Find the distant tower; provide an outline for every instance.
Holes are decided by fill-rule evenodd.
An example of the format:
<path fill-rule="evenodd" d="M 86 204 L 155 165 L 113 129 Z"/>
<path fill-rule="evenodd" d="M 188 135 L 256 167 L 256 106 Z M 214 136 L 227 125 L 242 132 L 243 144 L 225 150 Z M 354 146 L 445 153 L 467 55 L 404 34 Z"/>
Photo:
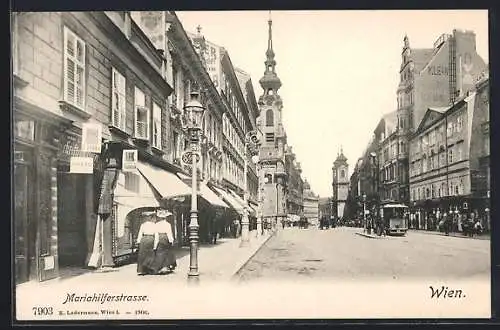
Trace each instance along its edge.
<path fill-rule="evenodd" d="M 281 221 L 286 215 L 286 198 L 285 193 L 286 179 L 286 175 L 284 163 L 284 149 L 286 142 L 286 135 L 283 128 L 281 110 L 282 112 L 282 101 L 278 93 L 281 83 L 275 71 L 276 62 L 274 59 L 275 55 L 272 44 L 272 20 L 269 16 L 268 26 L 269 24 L 268 47 L 266 52 L 265 69 L 264 76 L 258 81 L 263 89 L 263 93 L 258 102 L 260 114 L 257 120 L 257 124 L 263 135 L 262 143 L 259 150 L 259 157 L 262 168 L 259 179 L 262 184 L 263 194 L 263 206 L 262 208 L 264 220 L 276 220 Z"/>
<path fill-rule="evenodd" d="M 347 200 L 349 183 L 348 167 L 347 158 L 344 156 L 342 147 L 337 157 L 332 168 L 333 176 L 333 200 L 332 215 L 339 219 L 343 217 L 345 205 Z"/>

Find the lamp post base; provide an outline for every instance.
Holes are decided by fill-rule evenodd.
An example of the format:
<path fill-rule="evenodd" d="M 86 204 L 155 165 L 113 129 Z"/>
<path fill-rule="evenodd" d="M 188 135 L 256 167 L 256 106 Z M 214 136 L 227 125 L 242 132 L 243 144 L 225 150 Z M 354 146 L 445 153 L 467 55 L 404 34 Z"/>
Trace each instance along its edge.
<path fill-rule="evenodd" d="M 196 285 L 199 284 L 199 273 L 197 272 L 193 273 L 189 272 L 187 277 L 188 283 L 188 284 L 192 285 Z"/>
<path fill-rule="evenodd" d="M 245 211 L 245 213 L 242 217 L 242 230 L 240 247 L 245 247 L 249 245 L 249 221 L 248 216 Z"/>

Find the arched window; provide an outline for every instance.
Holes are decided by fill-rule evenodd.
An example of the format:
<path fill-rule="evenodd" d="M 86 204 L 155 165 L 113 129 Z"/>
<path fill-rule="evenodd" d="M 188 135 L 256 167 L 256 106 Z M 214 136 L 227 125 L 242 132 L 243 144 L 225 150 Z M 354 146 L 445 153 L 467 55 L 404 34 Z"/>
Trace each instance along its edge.
<path fill-rule="evenodd" d="M 341 178 L 345 178 L 345 171 L 343 168 L 341 171 L 341 175 L 340 176 Z"/>
<path fill-rule="evenodd" d="M 272 126 L 274 125 L 273 120 L 274 122 L 274 116 L 273 111 L 274 110 L 270 109 L 266 111 L 266 126 Z"/>

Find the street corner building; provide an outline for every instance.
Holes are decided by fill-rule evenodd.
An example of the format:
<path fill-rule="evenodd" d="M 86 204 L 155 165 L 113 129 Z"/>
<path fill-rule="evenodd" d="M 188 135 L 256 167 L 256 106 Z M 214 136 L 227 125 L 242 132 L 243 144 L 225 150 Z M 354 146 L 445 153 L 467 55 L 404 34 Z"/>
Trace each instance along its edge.
<path fill-rule="evenodd" d="M 392 203 L 402 204 L 408 207 L 406 214 L 411 228 L 418 229 L 437 230 L 439 221 L 444 214 L 473 214 L 472 218 L 482 218 L 483 228 L 489 227 L 489 89 L 488 66 L 476 51 L 476 36 L 474 32 L 456 29 L 450 34 L 444 33 L 436 40 L 431 48 L 411 48 L 409 36 L 404 35 L 399 74 L 400 80 L 396 89 L 397 109 L 388 111 L 379 121 L 365 150 L 357 162 L 350 180 L 348 210 L 351 217 L 361 217 L 363 204 L 369 209 L 376 208 L 381 204 Z"/>
<path fill-rule="evenodd" d="M 241 216 L 244 191 L 250 191 L 250 202 L 257 204 L 259 183 L 255 165 L 249 162 L 248 180 L 244 180 L 244 137 L 247 131 L 255 129 L 258 107 L 249 77 L 234 71 L 227 54 L 206 46 L 200 32 L 192 38 L 188 35 L 174 12 L 115 12 L 64 12 L 12 13 L 13 122 L 14 132 L 14 202 L 15 271 L 16 283 L 46 280 L 59 277 L 65 270 L 120 265 L 134 260 L 135 242 L 144 211 L 165 208 L 173 212 L 174 244 L 181 246 L 188 243 L 189 209 L 191 189 L 187 183 L 193 169 L 185 155 L 189 147 L 184 106 L 189 102 L 192 91 L 201 91 L 201 102 L 206 109 L 196 170 L 199 174 L 200 242 L 209 242 L 215 227 L 222 228 L 219 233 L 226 235 L 233 220 Z"/>

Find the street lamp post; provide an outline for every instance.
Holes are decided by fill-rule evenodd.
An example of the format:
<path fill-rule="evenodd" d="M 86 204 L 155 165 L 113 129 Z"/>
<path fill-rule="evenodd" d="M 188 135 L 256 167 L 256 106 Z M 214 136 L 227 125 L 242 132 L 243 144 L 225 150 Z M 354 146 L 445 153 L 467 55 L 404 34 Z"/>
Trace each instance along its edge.
<path fill-rule="evenodd" d="M 257 224 L 256 237 L 258 237 L 263 234 L 262 231 L 262 197 L 261 190 L 262 190 L 260 177 L 261 173 L 260 164 L 259 160 L 260 160 L 258 155 L 253 155 L 252 158 L 253 163 L 256 164 L 257 175 L 258 179 L 257 190 L 258 188 L 257 195 L 258 206 L 257 213 Z"/>
<path fill-rule="evenodd" d="M 247 185 L 248 161 L 247 159 L 248 155 L 248 151 L 249 145 L 254 146 L 258 144 L 259 140 L 256 129 L 245 133 L 244 154 L 244 200 L 244 204 L 242 218 L 242 231 L 241 242 L 240 246 L 243 247 L 248 246 L 249 242 L 249 235 L 248 200 L 248 189 Z"/>
<path fill-rule="evenodd" d="M 190 265 L 188 275 L 188 282 L 199 282 L 198 261 L 198 252 L 199 232 L 197 201 L 197 170 L 199 145 L 200 136 L 203 116 L 205 109 L 198 99 L 199 93 L 195 92 L 192 92 L 190 101 L 184 108 L 188 118 L 188 133 L 190 138 L 192 161 L 192 185 L 191 208 L 189 230 L 190 252 Z"/>

